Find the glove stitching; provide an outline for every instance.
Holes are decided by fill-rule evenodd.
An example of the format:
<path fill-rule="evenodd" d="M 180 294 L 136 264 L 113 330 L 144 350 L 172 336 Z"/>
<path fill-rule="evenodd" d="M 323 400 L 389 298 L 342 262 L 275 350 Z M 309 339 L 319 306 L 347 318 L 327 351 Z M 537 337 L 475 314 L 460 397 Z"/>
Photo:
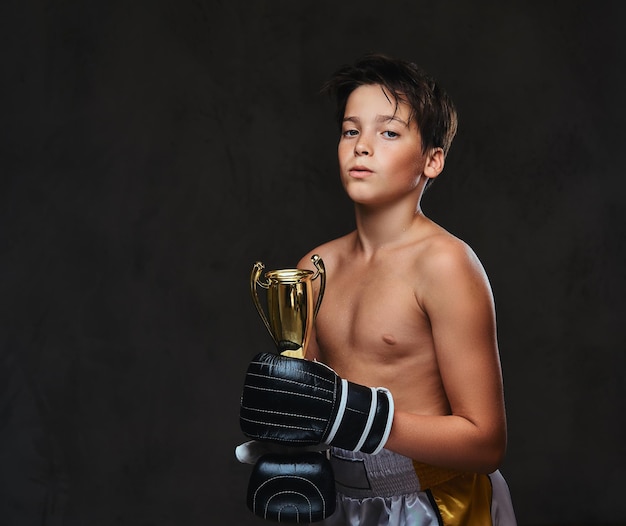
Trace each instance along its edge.
<path fill-rule="evenodd" d="M 267 479 L 262 485 L 258 487 L 253 496 L 254 508 L 256 511 L 257 503 L 257 495 L 265 485 L 276 480 L 287 479 L 291 479 L 303 481 L 312 486 L 317 492 L 323 504 L 323 513 L 325 517 L 326 503 L 323 494 L 319 487 L 311 481 L 305 478 L 292 475 L 285 475 L 281 476 L 277 476 Z M 272 497 L 282 494 L 288 493 L 300 495 L 309 503 L 309 507 L 311 509 L 310 500 L 306 494 L 294 491 L 280 491 L 272 493 Z M 267 503 L 264 509 L 264 515 L 267 519 L 267 512 L 271 498 L 266 499 Z M 311 519 L 311 512 L 309 512 L 309 516 Z M 299 516 L 299 508 L 297 511 Z"/>
<path fill-rule="evenodd" d="M 252 376 L 258 378 L 271 380 L 273 382 L 279 382 L 293 384 L 309 389 L 312 387 L 310 384 L 295 380 L 274 377 L 261 374 L 253 373 L 248 373 L 248 376 Z M 334 392 L 331 389 L 318 386 L 314 386 L 316 390 L 325 392 L 331 394 Z"/>
<path fill-rule="evenodd" d="M 246 410 L 256 412 L 268 414 L 278 415 L 297 418 L 303 418 L 311 420 L 325 421 L 328 419 L 309 415 L 304 415 L 300 413 L 292 413 L 276 411 L 259 409 L 254 407 L 246 406 L 241 407 Z"/>
<path fill-rule="evenodd" d="M 325 402 L 326 403 L 332 403 L 332 401 L 326 398 L 318 397 L 303 393 L 276 389 L 250 385 L 246 385 L 245 388 L 248 389 L 255 389 L 261 391 L 283 394 L 294 396 L 298 396 L 316 400 Z"/>
<path fill-rule="evenodd" d="M 312 385 L 309 383 L 279 376 L 273 375 L 260 370 L 257 372 L 253 371 L 249 371 L 246 373 L 250 376 L 254 376 L 264 378 L 269 378 L 273 380 L 279 381 L 292 382 L 311 388 L 312 387 L 319 389 L 324 389 L 317 385 Z M 298 375 L 311 377 L 321 381 L 327 384 L 335 384 L 335 379 L 328 378 L 323 376 L 317 375 L 307 371 L 297 371 Z M 330 390 L 327 387 L 326 390 Z"/>
<path fill-rule="evenodd" d="M 311 427 L 305 427 L 292 425 L 288 425 L 283 423 L 273 423 L 262 421 L 255 420 L 248 418 L 240 417 L 240 421 L 241 420 L 254 424 L 259 424 L 265 427 L 270 426 L 283 428 L 295 429 L 303 431 L 311 431 Z M 301 439 L 298 440 L 294 439 L 286 439 L 281 437 L 280 440 L 284 442 L 288 441 L 291 442 L 306 442 L 311 443 L 311 440 Z M 264 436 L 258 434 L 246 433 L 251 437 L 257 437 Z"/>

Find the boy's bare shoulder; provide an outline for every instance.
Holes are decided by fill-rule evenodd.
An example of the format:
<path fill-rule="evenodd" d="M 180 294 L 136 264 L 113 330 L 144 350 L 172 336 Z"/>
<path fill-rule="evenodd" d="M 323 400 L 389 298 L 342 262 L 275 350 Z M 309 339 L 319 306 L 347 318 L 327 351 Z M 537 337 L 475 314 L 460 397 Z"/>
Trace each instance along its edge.
<path fill-rule="evenodd" d="M 464 241 L 451 233 L 443 227 L 429 219 L 423 218 L 424 220 L 413 239 L 410 252 L 416 257 L 421 264 L 438 264 L 443 263 L 447 260 L 463 260 L 475 258 L 475 254 L 471 247 Z"/>
<path fill-rule="evenodd" d="M 457 286 L 481 283 L 487 285 L 487 277 L 483 266 L 476 254 L 469 244 L 442 228 L 437 228 L 429 235 L 416 244 L 415 256 L 413 260 L 414 268 L 419 276 L 422 290 L 435 290 L 439 291 L 442 286 Z"/>
<path fill-rule="evenodd" d="M 350 233 L 326 242 L 318 246 L 309 252 L 300 260 L 299 265 L 302 268 L 312 268 L 311 257 L 316 254 L 322 258 L 326 266 L 334 266 L 335 263 L 343 257 L 345 257 L 349 250 L 354 244 L 355 231 Z"/>
<path fill-rule="evenodd" d="M 421 239 L 416 244 L 416 248 L 419 255 L 420 262 L 428 265 L 432 264 L 438 266 L 446 262 L 461 262 L 474 259 L 476 256 L 473 250 L 466 242 L 450 233 L 442 227 L 436 227 L 428 235 Z"/>

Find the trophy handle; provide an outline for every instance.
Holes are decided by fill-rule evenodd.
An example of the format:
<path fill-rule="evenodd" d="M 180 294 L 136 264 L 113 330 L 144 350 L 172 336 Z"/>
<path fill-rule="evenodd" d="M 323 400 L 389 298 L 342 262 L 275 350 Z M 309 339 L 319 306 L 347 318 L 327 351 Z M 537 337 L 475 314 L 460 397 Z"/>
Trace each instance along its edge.
<path fill-rule="evenodd" d="M 315 320 L 320 307 L 325 288 L 326 281 L 325 266 L 322 259 L 316 254 L 314 254 L 311 259 L 311 260 L 317 269 L 316 273 L 311 280 L 315 280 L 319 275 L 320 279 L 320 287 L 316 303 L 314 310 L 313 319 Z"/>
<path fill-rule="evenodd" d="M 278 342 L 272 332 L 269 322 L 265 313 L 261 306 L 256 287 L 257 284 L 265 289 L 269 289 L 269 282 L 264 283 L 259 279 L 264 267 L 263 263 L 259 261 L 254 264 L 251 275 L 250 280 L 251 295 L 255 306 L 266 328 L 277 346 L 278 346 Z"/>

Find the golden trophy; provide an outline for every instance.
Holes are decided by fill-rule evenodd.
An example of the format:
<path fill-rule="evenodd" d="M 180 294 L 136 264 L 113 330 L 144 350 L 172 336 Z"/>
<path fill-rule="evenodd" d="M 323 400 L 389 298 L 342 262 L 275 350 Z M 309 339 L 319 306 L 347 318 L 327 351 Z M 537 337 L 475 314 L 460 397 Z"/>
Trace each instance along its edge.
<path fill-rule="evenodd" d="M 250 281 L 252 298 L 258 312 L 275 343 L 278 350 L 282 355 L 304 359 L 311 330 L 323 297 L 325 286 L 325 269 L 323 261 L 318 255 L 313 255 L 311 259 L 317 270 L 316 272 L 310 270 L 294 268 L 268 271 L 264 274 L 265 282 L 260 277 L 265 267 L 262 262 L 256 262 L 252 271 Z M 268 315 L 264 312 L 257 291 L 257 284 L 267 291 L 267 305 Z M 320 288 L 315 306 L 313 306 L 313 297 L 312 282 L 320 277 Z"/>

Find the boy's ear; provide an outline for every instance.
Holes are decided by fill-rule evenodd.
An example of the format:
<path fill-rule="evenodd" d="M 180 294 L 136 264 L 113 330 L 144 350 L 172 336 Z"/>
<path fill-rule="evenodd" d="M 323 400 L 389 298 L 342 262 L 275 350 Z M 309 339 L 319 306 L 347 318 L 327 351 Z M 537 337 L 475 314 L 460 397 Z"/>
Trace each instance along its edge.
<path fill-rule="evenodd" d="M 443 149 L 438 147 L 432 149 L 428 155 L 424 169 L 424 174 L 427 178 L 432 179 L 436 178 L 443 170 L 445 162 L 445 155 Z"/>

